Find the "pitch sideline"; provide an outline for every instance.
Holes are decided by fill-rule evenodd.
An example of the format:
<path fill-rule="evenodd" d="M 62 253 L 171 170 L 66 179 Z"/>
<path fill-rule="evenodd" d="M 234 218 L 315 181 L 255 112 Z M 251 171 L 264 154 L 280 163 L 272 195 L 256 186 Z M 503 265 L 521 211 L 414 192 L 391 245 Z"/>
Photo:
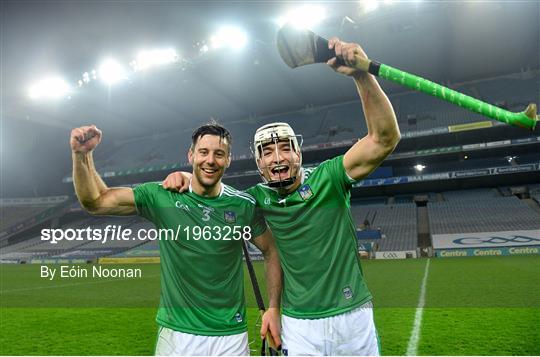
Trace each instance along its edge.
<path fill-rule="evenodd" d="M 414 322 L 413 327 L 410 338 L 408 344 L 406 355 L 409 356 L 414 356 L 418 355 L 418 347 L 423 313 L 423 309 L 425 304 L 425 296 L 427 280 L 429 270 L 430 260 L 428 257 L 425 268 L 420 293 L 418 305 L 416 309 Z"/>

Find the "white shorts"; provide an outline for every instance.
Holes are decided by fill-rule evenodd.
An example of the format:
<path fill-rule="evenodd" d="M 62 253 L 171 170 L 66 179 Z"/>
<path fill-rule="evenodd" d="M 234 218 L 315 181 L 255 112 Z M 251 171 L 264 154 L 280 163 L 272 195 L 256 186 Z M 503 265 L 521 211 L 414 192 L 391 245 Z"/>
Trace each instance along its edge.
<path fill-rule="evenodd" d="M 155 351 L 155 356 L 164 356 L 179 355 L 190 356 L 194 355 L 203 356 L 215 356 L 219 355 L 238 356 L 244 356 L 249 355 L 248 342 L 248 337 L 247 332 L 239 334 L 223 336 L 206 336 L 190 334 L 177 331 L 161 326 L 160 325 L 158 332 Z"/>
<path fill-rule="evenodd" d="M 331 317 L 318 319 L 299 319 L 286 316 L 282 316 L 282 346 L 284 355 L 349 355 L 376 356 L 380 355 L 378 338 L 373 318 L 373 306 L 370 302 L 351 311 Z"/>

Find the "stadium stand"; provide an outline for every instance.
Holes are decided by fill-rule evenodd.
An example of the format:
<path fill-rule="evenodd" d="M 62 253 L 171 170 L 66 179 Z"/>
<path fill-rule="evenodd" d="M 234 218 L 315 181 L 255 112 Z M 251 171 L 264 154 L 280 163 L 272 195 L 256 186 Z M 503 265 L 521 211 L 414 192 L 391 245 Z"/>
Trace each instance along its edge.
<path fill-rule="evenodd" d="M 431 192 L 424 195 L 429 198 L 428 209 L 430 234 L 484 232 L 522 230 L 540 230 L 540 223 L 537 210 L 532 209 L 526 202 L 511 194 L 511 186 L 505 187 L 447 191 L 439 193 Z M 359 242 L 365 245 L 373 243 L 378 251 L 396 251 L 413 250 L 417 249 L 418 233 L 417 208 L 412 194 L 404 194 L 391 197 L 383 196 L 353 199 L 351 206 L 353 218 L 359 230 L 365 229 L 379 232 L 381 239 L 376 239 L 367 235 L 359 234 Z M 29 261 L 33 259 L 73 259 L 94 260 L 100 257 L 159 257 L 158 240 L 142 241 L 137 239 L 108 241 L 105 245 L 100 241 L 63 241 L 57 244 L 52 244 L 48 241 L 42 241 L 38 235 L 29 239 L 3 247 L 0 253 L 0 261 Z M 61 226 L 61 230 L 82 228 L 103 229 L 107 226 L 121 226 L 123 230 L 128 228 L 135 232 L 139 230 L 153 228 L 152 224 L 137 217 L 86 217 Z M 540 183 L 528 187 L 531 196 L 540 204 Z M 254 246 L 249 245 L 250 255 L 255 259 L 261 259 L 261 254 Z"/>
<path fill-rule="evenodd" d="M 100 240 L 63 240 L 56 243 L 41 239 L 41 236 L 35 236 L 21 242 L 3 247 L 0 253 L 0 260 L 25 260 L 37 258 L 73 258 L 94 259 L 100 256 L 111 255 L 144 243 L 145 242 L 137 239 L 125 240 L 109 240 L 104 243 Z M 102 234 L 107 226 L 112 226 L 121 227 L 122 230 L 131 229 L 133 233 L 131 237 L 136 239 L 135 232 L 141 227 L 151 228 L 152 225 L 142 221 L 136 217 L 91 217 L 66 224 L 58 228 L 65 232 L 67 229 L 85 229 L 89 227 L 92 230 L 100 230 Z"/>
<path fill-rule="evenodd" d="M 307 107 L 301 110 L 263 117 L 248 118 L 225 123 L 233 135 L 233 154 L 237 157 L 250 157 L 249 143 L 253 140 L 253 134 L 258 127 L 271 121 L 286 121 L 304 138 L 304 146 L 353 140 L 366 134 L 367 130 L 362 109 L 357 100 L 321 107 Z M 102 154 L 96 157 L 96 166 L 101 171 L 122 170 L 177 163 L 186 164 L 185 152 L 189 146 L 189 138 L 193 128 L 184 128 L 175 132 L 156 134 L 151 136 L 133 139 L 117 145 L 110 156 Z M 487 120 L 486 118 L 430 96 L 416 92 L 409 92 L 391 97 L 402 133 L 426 130 Z M 487 102 L 513 107 L 523 110 L 524 106 L 538 97 L 537 75 L 530 78 L 520 78 L 519 74 L 509 77 L 497 78 L 456 86 L 457 89 L 474 96 L 479 96 Z M 507 163 L 468 160 L 461 163 L 464 169 L 480 164 L 484 167 L 507 165 Z M 537 158 L 523 158 L 519 163 L 534 162 Z M 180 142 L 178 138 L 187 138 Z"/>
<path fill-rule="evenodd" d="M 351 206 L 353 217 L 358 227 L 362 225 L 366 218 L 370 219 L 376 214 L 374 221 L 370 222 L 371 228 L 380 230 L 382 234 L 382 239 L 373 242 L 379 243 L 379 251 L 415 250 L 417 241 L 417 230 L 416 207 L 415 203 L 402 203 L 404 204 L 384 205 L 363 205 L 355 204 Z"/>
<path fill-rule="evenodd" d="M 457 202 L 459 201 L 480 200 L 488 200 L 496 197 L 500 197 L 500 193 L 496 189 L 486 188 L 479 189 L 462 190 L 450 191 L 446 191 L 442 192 L 445 201 L 453 201 Z"/>
<path fill-rule="evenodd" d="M 63 204 L 64 203 L 35 203 L 30 202 L 22 204 L 12 205 L 7 204 L 0 207 L 1 212 L 0 227 L 0 231 L 4 230 L 8 228 L 29 220 L 31 218 L 38 216 L 48 210 Z"/>
<path fill-rule="evenodd" d="M 529 185 L 529 189 L 530 197 L 533 198 L 540 206 L 540 184 L 535 184 L 537 185 Z"/>
<path fill-rule="evenodd" d="M 449 193 L 445 191 L 444 196 L 447 200 L 443 202 L 430 202 L 428 205 L 431 234 L 487 232 L 522 230 L 540 230 L 540 223 L 538 214 L 518 198 L 513 196 L 505 197 L 496 197 L 495 190 L 473 190 Z"/>
<path fill-rule="evenodd" d="M 48 206 L 32 207 L 24 206 L 20 206 L 2 207 L 2 217 L 0 226 L 0 230 L 5 229 L 29 218 L 39 214 L 49 208 L 53 207 L 55 205 L 46 205 Z"/>

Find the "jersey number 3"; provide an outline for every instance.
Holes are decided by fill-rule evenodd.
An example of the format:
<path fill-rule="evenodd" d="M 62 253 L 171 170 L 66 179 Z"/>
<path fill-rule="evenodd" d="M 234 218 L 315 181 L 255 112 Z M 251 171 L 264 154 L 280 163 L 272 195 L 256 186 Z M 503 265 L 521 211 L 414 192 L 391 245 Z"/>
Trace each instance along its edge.
<path fill-rule="evenodd" d="M 203 208 L 202 215 L 203 213 L 202 218 L 202 220 L 206 222 L 210 220 L 210 216 L 209 215 L 211 212 L 211 210 L 206 208 Z"/>

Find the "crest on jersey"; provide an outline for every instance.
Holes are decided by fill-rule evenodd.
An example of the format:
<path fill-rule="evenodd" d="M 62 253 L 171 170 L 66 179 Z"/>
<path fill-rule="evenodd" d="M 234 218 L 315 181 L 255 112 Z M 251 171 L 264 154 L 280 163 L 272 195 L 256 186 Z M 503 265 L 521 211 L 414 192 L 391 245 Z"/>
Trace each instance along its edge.
<path fill-rule="evenodd" d="M 298 191 L 303 200 L 308 200 L 313 194 L 309 185 L 307 184 L 306 184 L 301 187 L 300 188 Z"/>
<path fill-rule="evenodd" d="M 351 288 L 349 287 L 351 286 L 346 286 L 342 291 L 344 296 L 347 300 L 352 298 L 353 297 L 353 293 Z"/>
<path fill-rule="evenodd" d="M 236 223 L 236 213 L 233 211 L 226 211 L 225 210 L 224 215 L 225 222 L 230 223 Z"/>
<path fill-rule="evenodd" d="M 243 318 L 241 313 L 239 312 L 238 311 L 235 315 L 235 317 L 234 317 L 237 322 L 240 323 L 243 321 Z"/>

